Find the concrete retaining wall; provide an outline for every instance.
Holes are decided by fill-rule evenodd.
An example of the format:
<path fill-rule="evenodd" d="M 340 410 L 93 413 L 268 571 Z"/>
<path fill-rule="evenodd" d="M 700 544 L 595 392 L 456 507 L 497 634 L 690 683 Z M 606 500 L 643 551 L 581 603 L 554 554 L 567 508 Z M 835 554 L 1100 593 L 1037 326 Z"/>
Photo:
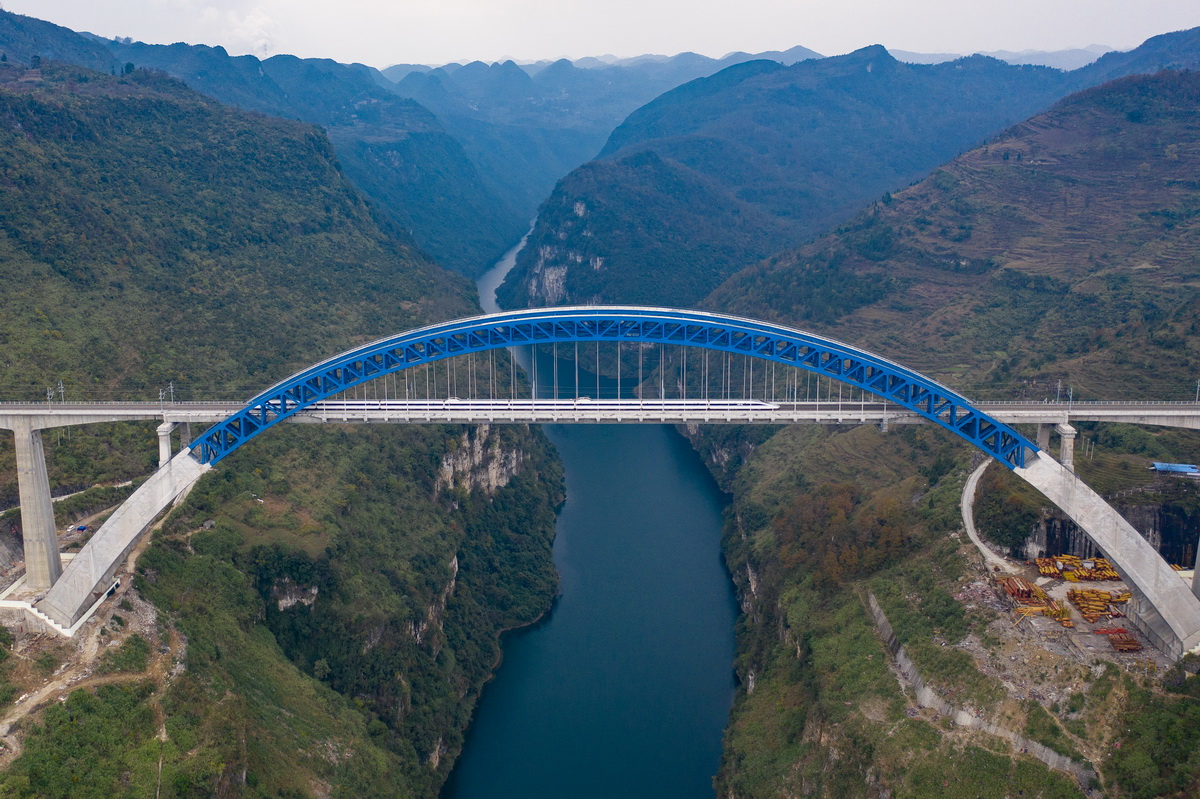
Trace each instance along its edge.
<path fill-rule="evenodd" d="M 868 606 L 876 624 L 876 628 L 891 653 L 904 680 L 912 687 L 918 703 L 952 719 L 960 726 L 975 728 L 1010 741 L 1015 748 L 1031 755 L 1050 767 L 1073 775 L 1083 787 L 1089 786 L 1096 777 L 1094 771 L 1058 753 L 1038 742 L 1026 738 L 1011 730 L 952 705 L 928 686 L 896 637 L 885 614 L 872 593 L 868 591 Z"/>

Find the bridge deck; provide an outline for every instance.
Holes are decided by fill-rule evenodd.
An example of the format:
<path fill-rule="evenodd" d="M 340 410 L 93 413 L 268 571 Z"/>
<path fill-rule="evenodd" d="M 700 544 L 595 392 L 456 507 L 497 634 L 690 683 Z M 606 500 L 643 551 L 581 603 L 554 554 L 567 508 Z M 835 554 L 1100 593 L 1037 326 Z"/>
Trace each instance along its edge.
<path fill-rule="evenodd" d="M 926 419 L 894 403 L 845 401 L 791 402 L 765 400 L 635 400 L 545 399 L 487 400 L 471 399 L 324 401 L 298 413 L 291 421 L 302 423 L 639 423 L 773 424 L 804 423 L 840 424 L 925 423 Z M 17 418 L 41 429 L 108 422 L 141 420 L 175 423 L 212 424 L 224 420 L 245 407 L 241 402 L 190 402 L 168 403 L 93 402 L 60 404 L 32 403 L 0 403 L 0 429 L 12 429 Z M 1120 422 L 1200 429 L 1200 404 L 1192 402 L 1104 402 L 1044 403 L 1015 402 L 977 402 L 973 405 L 1006 424 L 1054 424 L 1078 421 Z"/>

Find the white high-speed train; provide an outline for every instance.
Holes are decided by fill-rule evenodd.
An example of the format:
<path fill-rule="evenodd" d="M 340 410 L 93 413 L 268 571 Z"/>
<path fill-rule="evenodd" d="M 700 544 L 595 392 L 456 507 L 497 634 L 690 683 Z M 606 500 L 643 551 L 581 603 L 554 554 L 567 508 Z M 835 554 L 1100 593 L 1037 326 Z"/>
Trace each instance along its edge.
<path fill-rule="evenodd" d="M 309 406 L 305 410 L 337 412 L 375 411 L 494 410 L 634 410 L 638 409 L 676 411 L 701 410 L 778 410 L 780 405 L 758 400 L 678 399 L 594 399 L 587 397 L 564 399 L 463 399 L 452 397 L 439 399 L 399 400 L 392 399 L 326 400 Z"/>

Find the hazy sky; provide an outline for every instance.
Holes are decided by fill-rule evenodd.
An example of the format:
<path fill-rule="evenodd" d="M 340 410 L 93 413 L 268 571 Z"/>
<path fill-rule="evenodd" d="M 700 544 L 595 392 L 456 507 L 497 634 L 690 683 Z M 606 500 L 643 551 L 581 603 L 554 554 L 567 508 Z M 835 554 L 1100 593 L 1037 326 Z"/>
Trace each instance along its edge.
<path fill-rule="evenodd" d="M 736 50 L 752 52 L 803 45 L 830 56 L 874 43 L 921 52 L 971 52 L 984 50 L 1061 49 L 1099 43 L 1127 50 L 1151 35 L 1200 25 L 1200 3 L 1196 0 L 825 0 L 0 0 L 3 8 L 108 37 L 125 36 L 152 43 L 190 42 L 223 46 L 233 54 L 271 55 L 281 53 L 363 62 L 380 68 L 398 62 L 433 63 L 478 59 L 488 61 L 509 57 L 524 60 L 606 54 L 674 53 L 689 50 L 717 57 Z"/>

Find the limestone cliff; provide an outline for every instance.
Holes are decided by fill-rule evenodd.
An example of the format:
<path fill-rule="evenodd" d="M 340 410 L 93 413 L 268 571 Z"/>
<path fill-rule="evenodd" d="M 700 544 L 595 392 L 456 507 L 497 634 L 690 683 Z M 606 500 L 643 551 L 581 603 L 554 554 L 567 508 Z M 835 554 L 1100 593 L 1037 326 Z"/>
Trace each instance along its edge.
<path fill-rule="evenodd" d="M 435 484 L 435 494 L 440 495 L 451 489 L 460 488 L 469 493 L 479 493 L 491 497 L 518 473 L 526 459 L 525 451 L 503 447 L 499 436 L 490 425 L 484 424 L 465 429 L 455 446 L 443 456 Z"/>

